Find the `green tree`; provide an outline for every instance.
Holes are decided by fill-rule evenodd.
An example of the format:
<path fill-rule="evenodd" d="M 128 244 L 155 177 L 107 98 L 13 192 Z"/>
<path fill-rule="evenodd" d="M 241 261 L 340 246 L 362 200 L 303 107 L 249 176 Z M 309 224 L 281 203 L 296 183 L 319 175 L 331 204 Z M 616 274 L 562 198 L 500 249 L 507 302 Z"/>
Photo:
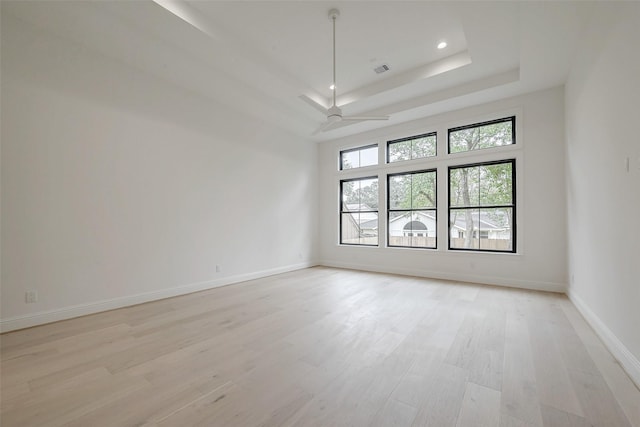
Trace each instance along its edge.
<path fill-rule="evenodd" d="M 436 135 L 430 135 L 408 140 L 393 142 L 389 144 L 389 159 L 391 162 L 415 159 L 436 156 Z"/>
<path fill-rule="evenodd" d="M 378 178 L 373 179 L 367 179 L 342 182 L 342 201 L 344 210 L 357 210 L 378 209 Z M 358 206 L 354 209 L 349 209 L 350 206 Z"/>
<path fill-rule="evenodd" d="M 378 208 L 379 200 L 379 194 L 378 179 L 360 180 L 361 186 L 359 191 L 360 197 L 361 209 L 368 209 L 366 208 L 376 209 Z"/>
<path fill-rule="evenodd" d="M 449 135 L 449 151 L 452 153 L 462 152 L 493 147 L 513 144 L 513 130 L 511 121 L 507 121 L 452 131 Z"/>
<path fill-rule="evenodd" d="M 392 177 L 390 181 L 390 207 L 393 209 L 424 209 L 436 207 L 436 174 L 433 170 L 432 172 L 426 172 L 398 175 Z"/>

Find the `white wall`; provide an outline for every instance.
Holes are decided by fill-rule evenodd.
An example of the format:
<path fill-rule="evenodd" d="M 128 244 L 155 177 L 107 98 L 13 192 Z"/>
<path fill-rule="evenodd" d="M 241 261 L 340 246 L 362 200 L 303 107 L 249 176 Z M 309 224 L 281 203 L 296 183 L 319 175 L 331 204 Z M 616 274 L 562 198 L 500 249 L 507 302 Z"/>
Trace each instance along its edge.
<path fill-rule="evenodd" d="M 91 51 L 90 47 L 76 45 L 38 30 L 3 13 L 2 22 L 2 329 L 7 330 L 190 291 L 314 264 L 316 234 L 317 146 L 207 99 Z M 25 290 L 38 290 L 39 303 L 25 304 Z"/>
<path fill-rule="evenodd" d="M 569 229 L 569 295 L 636 382 L 640 385 L 640 126 L 640 109 L 638 105 L 640 98 L 640 52 L 638 48 L 640 19 L 640 5 L 632 2 L 625 5 L 618 4 L 617 13 L 607 10 L 600 11 L 583 40 L 583 44 L 577 55 L 566 86 L 567 144 L 566 162 Z M 630 165 L 629 171 L 625 168 L 628 157 Z"/>
<path fill-rule="evenodd" d="M 556 88 L 432 117 L 322 144 L 320 148 L 320 254 L 323 264 L 413 275 L 558 291 L 563 293 L 566 288 L 566 240 L 564 170 L 564 115 L 563 88 Z M 380 247 L 351 247 L 338 245 L 339 179 L 353 175 L 354 171 L 337 171 L 339 149 L 373 143 L 385 144 L 387 140 L 438 130 L 439 146 L 438 152 L 443 154 L 447 127 L 517 114 L 518 143 L 507 150 L 506 156 L 517 158 L 518 212 L 518 254 L 506 254 L 457 252 L 447 251 L 446 166 L 455 163 L 446 158 L 436 164 L 441 168 L 438 178 L 439 207 L 438 214 L 439 231 L 438 250 L 428 250 Z M 386 217 L 381 209 L 380 220 L 382 227 Z M 432 163 L 421 163 L 415 167 L 430 167 Z M 375 167 L 364 174 L 378 173 Z M 486 150 L 487 159 L 496 154 Z M 380 174 L 381 185 L 386 177 Z M 381 206 L 386 205 L 381 194 Z"/>

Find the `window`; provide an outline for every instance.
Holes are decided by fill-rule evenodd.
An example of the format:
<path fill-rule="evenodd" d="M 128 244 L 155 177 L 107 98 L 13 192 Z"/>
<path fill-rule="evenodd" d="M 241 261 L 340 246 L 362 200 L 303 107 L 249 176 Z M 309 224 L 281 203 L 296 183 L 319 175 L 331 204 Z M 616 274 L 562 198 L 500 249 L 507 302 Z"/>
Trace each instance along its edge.
<path fill-rule="evenodd" d="M 400 139 L 387 142 L 387 162 L 393 162 L 416 159 L 436 156 L 436 147 L 437 143 L 436 132 Z"/>
<path fill-rule="evenodd" d="M 340 219 L 340 243 L 350 245 L 361 245 L 374 246 L 378 245 L 378 200 L 379 194 L 377 177 L 367 177 L 340 181 L 341 206 Z"/>
<path fill-rule="evenodd" d="M 451 128 L 386 141 L 385 146 L 379 142 L 339 151 L 340 167 L 335 182 L 340 185 L 339 228 L 338 242 L 343 245 L 380 246 L 380 227 L 388 248 L 436 249 L 443 251 L 460 251 L 513 253 L 517 252 L 516 207 L 516 164 L 522 161 L 522 144 L 516 146 L 516 116 L 513 115 Z M 447 245 L 438 247 L 437 237 L 447 232 Z M 437 199 L 438 184 L 442 194 L 448 189 L 447 202 Z M 442 149 L 443 135 L 447 135 L 447 150 Z M 377 205 L 383 194 L 386 199 L 382 206 Z M 437 218 L 441 218 L 439 234 Z M 384 149 L 385 161 L 379 162 L 383 154 Z M 380 174 L 387 177 L 379 182 Z"/>
<path fill-rule="evenodd" d="M 515 252 L 515 209 L 515 159 L 501 161 L 489 162 L 449 167 L 449 249 L 501 252 Z"/>
<path fill-rule="evenodd" d="M 378 144 L 340 151 L 340 168 L 341 170 L 357 168 L 374 165 L 378 165 Z"/>
<path fill-rule="evenodd" d="M 436 199 L 436 170 L 426 170 L 413 172 L 388 175 L 388 198 L 387 202 L 388 212 L 388 246 L 423 248 L 436 248 Z"/>
<path fill-rule="evenodd" d="M 501 119 L 454 128 L 448 130 L 448 147 L 449 153 L 456 153 L 476 150 L 507 145 L 515 144 L 515 116 Z"/>

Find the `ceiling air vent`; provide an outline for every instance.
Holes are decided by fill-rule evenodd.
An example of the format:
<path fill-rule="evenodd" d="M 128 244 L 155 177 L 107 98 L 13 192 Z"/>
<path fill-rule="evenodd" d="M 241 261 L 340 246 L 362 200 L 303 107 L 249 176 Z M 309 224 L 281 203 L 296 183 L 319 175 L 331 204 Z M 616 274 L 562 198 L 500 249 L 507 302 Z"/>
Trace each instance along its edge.
<path fill-rule="evenodd" d="M 381 74 L 391 69 L 390 68 L 387 64 L 383 64 L 379 66 L 373 69 L 377 74 Z"/>

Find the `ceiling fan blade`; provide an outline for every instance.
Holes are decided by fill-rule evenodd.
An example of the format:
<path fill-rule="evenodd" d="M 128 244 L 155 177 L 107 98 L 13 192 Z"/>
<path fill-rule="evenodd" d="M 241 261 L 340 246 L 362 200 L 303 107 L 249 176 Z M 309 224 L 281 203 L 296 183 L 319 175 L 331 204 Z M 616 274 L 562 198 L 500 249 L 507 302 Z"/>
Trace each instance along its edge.
<path fill-rule="evenodd" d="M 326 116 L 328 113 L 328 109 L 313 99 L 306 95 L 300 95 L 299 98 L 318 111 L 322 113 Z"/>
<path fill-rule="evenodd" d="M 311 135 L 315 135 L 321 132 L 325 132 L 330 130 L 334 128 L 337 123 L 340 123 L 337 121 L 326 121 L 317 128 Z"/>
<path fill-rule="evenodd" d="M 389 116 L 343 116 L 341 121 L 361 121 L 380 120 L 389 120 Z"/>

